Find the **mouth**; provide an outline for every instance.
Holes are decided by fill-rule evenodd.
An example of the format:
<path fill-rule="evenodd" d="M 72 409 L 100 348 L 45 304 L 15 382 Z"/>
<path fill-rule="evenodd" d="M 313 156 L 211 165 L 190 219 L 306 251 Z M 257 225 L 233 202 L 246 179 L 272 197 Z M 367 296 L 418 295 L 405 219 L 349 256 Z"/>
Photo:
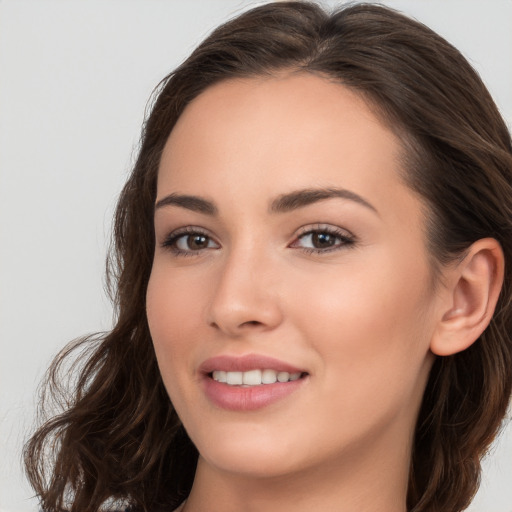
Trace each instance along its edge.
<path fill-rule="evenodd" d="M 310 373 L 280 360 L 261 355 L 250 354 L 243 356 L 218 356 L 207 360 L 200 367 L 200 372 L 203 376 L 203 388 L 206 396 L 213 405 L 224 410 L 244 412 L 261 409 L 284 399 L 301 388 L 309 379 Z"/>
<path fill-rule="evenodd" d="M 284 383 L 298 380 L 306 376 L 308 372 L 295 372 L 291 373 L 286 371 L 278 371 L 271 369 L 256 369 L 247 371 L 233 371 L 215 370 L 207 375 L 217 382 L 226 384 L 229 386 L 256 386 L 269 385 L 277 383 Z"/>

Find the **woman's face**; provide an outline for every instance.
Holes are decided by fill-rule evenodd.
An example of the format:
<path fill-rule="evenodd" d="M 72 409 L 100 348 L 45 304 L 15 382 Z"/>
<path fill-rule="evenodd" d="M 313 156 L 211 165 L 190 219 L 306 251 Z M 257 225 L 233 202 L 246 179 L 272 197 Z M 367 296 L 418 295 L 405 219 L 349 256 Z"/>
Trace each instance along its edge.
<path fill-rule="evenodd" d="M 147 314 L 158 362 L 167 391 L 188 433 L 201 454 L 200 463 L 216 470 L 255 476 L 284 475 L 317 467 L 349 467 L 351 472 L 390 457 L 407 460 L 415 420 L 432 360 L 429 345 L 440 310 L 426 251 L 421 201 L 400 181 L 399 139 L 376 118 L 360 97 L 343 86 L 309 74 L 292 74 L 285 76 L 225 81 L 208 89 L 187 107 L 167 141 L 160 166 L 155 214 L 156 249 L 147 295 Z"/>

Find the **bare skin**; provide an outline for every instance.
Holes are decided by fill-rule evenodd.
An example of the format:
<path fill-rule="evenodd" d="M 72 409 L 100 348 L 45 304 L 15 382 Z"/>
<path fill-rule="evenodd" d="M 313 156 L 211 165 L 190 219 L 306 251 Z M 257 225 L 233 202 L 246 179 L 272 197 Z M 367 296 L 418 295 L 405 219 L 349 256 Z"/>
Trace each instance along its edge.
<path fill-rule="evenodd" d="M 192 102 L 180 118 L 165 147 L 159 174 L 155 220 L 156 252 L 147 295 L 148 319 L 162 376 L 171 400 L 200 455 L 194 484 L 184 512 L 256 512 L 272 510 L 357 512 L 404 512 L 413 433 L 419 406 L 436 350 L 449 353 L 471 344 L 470 335 L 455 346 L 443 344 L 441 327 L 464 309 L 464 294 L 453 294 L 461 278 L 461 269 L 446 269 L 445 286 L 432 287 L 432 271 L 425 245 L 424 220 L 421 200 L 399 179 L 400 142 L 357 95 L 338 84 L 307 74 L 289 74 L 276 77 L 226 81 L 211 87 Z M 256 354 L 274 358 L 301 369 L 301 383 L 294 392 L 255 410 L 228 410 L 207 396 L 200 367 L 208 359 L 222 354 L 233 358 Z M 472 268 L 479 277 L 487 271 L 499 276 L 491 256 L 500 252 L 491 241 L 474 250 L 477 261 Z"/>

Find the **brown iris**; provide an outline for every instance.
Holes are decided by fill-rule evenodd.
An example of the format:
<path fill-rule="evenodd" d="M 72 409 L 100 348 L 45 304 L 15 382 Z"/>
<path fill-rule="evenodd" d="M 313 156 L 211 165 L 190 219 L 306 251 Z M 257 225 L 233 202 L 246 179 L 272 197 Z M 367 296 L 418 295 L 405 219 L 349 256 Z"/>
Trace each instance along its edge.
<path fill-rule="evenodd" d="M 334 246 L 336 242 L 337 237 L 331 234 L 324 232 L 315 232 L 317 233 L 312 233 L 311 237 L 311 241 L 313 246 L 318 249 L 327 248 Z"/>
<path fill-rule="evenodd" d="M 199 234 L 194 234 L 192 235 L 188 235 L 186 241 L 187 246 L 191 250 L 200 250 L 208 247 L 208 242 L 209 240 L 207 236 Z"/>

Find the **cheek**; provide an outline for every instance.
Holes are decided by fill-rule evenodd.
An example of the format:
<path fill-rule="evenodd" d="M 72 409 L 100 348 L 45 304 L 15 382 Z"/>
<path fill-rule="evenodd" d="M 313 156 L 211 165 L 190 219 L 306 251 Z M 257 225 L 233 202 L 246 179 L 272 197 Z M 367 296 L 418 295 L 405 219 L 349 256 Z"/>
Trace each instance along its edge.
<path fill-rule="evenodd" d="M 201 285 L 200 281 L 187 278 L 185 282 L 180 277 L 180 273 L 167 269 L 162 264 L 154 266 L 148 285 L 146 304 L 148 323 L 157 359 L 164 382 L 170 394 L 174 386 L 178 385 L 177 381 L 181 375 L 186 375 L 193 371 L 190 355 L 200 338 L 199 327 L 202 318 Z"/>
<path fill-rule="evenodd" d="M 380 254 L 372 266 L 362 261 L 319 274 L 302 282 L 301 288 L 309 291 L 294 303 L 294 319 L 300 330 L 307 338 L 309 343 L 321 356 L 320 374 L 325 375 L 327 387 L 360 407 L 375 395 L 388 393 L 389 398 L 403 398 L 424 379 L 423 367 L 426 361 L 430 338 L 429 312 L 432 298 L 429 293 L 428 267 L 418 264 L 418 260 L 405 258 L 397 264 L 397 255 Z"/>
<path fill-rule="evenodd" d="M 148 285 L 146 300 L 147 315 L 150 328 L 155 344 L 168 343 L 170 334 L 172 334 L 172 339 L 178 341 L 183 339 L 183 335 L 189 335 L 192 327 L 197 327 L 202 316 L 207 279 L 204 273 L 199 273 L 189 269 L 177 269 L 167 265 L 163 258 L 156 260 L 152 270 Z"/>

